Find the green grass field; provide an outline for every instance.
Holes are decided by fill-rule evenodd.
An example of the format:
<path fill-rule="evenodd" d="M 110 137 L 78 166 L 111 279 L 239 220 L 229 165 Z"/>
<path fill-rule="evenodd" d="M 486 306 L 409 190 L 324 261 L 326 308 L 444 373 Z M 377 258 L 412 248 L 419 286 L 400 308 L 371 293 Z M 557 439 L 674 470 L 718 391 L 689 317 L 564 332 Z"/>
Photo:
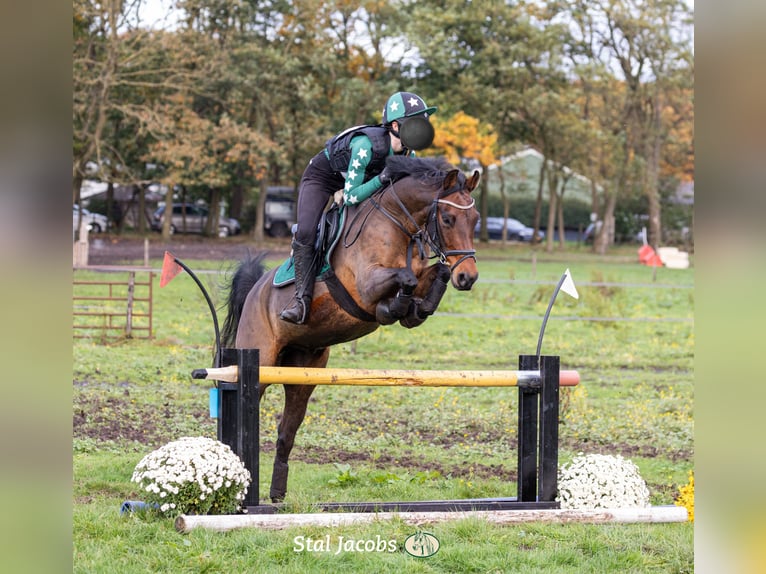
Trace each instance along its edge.
<path fill-rule="evenodd" d="M 297 528 L 279 532 L 245 530 L 222 534 L 200 531 L 178 535 L 171 519 L 120 517 L 119 508 L 123 500 L 142 498 L 129 480 L 134 466 L 150 450 L 184 435 L 215 436 L 215 421 L 207 415 L 208 382 L 191 380 L 190 370 L 212 364 L 213 323 L 202 295 L 188 276 L 182 275 L 162 290 L 154 281 L 154 340 L 74 340 L 73 353 L 74 568 L 85 572 L 693 572 L 693 529 L 691 524 L 493 526 L 471 519 L 431 527 L 442 547 L 431 559 L 415 559 L 400 549 L 414 528 L 398 522 L 335 529 Z M 384 327 L 362 340 L 334 347 L 329 366 L 359 368 L 474 369 L 516 369 L 519 354 L 534 353 L 542 317 L 556 282 L 568 266 L 581 293 L 578 301 L 560 293 L 546 331 L 542 353 L 561 355 L 562 368 L 580 370 L 582 385 L 561 391 L 561 464 L 580 452 L 622 455 L 636 462 L 649 486 L 653 505 L 672 504 L 693 466 L 694 270 L 659 270 L 654 278 L 652 270 L 635 263 L 635 248 L 603 259 L 583 250 L 532 257 L 529 247 L 479 247 L 480 280 L 471 292 L 448 291 L 438 313 L 414 331 L 397 326 Z M 516 495 L 516 391 L 512 389 L 434 389 L 320 387 L 315 392 L 292 454 L 287 503 L 294 511 L 309 511 L 317 501 L 414 500 Z M 295 536 L 318 538 L 396 539 L 397 552 L 295 552 Z M 282 391 L 277 386 L 268 390 L 261 407 L 263 451 L 259 492 L 267 494 Z M 223 273 L 201 275 L 215 301 L 223 301 Z M 234 262 L 186 261 L 194 270 L 226 271 Z M 77 271 L 77 280 L 97 276 L 94 272 Z"/>

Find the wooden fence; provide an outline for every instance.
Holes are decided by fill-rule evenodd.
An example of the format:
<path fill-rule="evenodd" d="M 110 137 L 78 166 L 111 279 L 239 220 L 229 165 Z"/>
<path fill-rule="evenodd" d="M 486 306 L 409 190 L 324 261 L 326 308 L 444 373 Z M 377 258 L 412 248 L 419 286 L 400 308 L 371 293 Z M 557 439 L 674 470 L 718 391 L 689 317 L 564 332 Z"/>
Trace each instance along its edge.
<path fill-rule="evenodd" d="M 130 338 L 152 338 L 153 294 L 153 282 L 155 273 L 149 270 L 88 267 L 92 271 L 108 274 L 104 280 L 73 280 L 73 337 L 78 338 L 97 338 L 101 339 Z"/>

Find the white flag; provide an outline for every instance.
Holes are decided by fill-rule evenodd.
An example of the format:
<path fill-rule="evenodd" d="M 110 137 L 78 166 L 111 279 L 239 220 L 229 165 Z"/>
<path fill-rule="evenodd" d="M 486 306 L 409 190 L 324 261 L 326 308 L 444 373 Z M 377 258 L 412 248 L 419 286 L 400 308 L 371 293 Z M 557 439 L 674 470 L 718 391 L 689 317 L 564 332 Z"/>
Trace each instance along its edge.
<path fill-rule="evenodd" d="M 565 272 L 565 277 L 560 290 L 566 293 L 576 299 L 580 298 L 573 280 L 569 269 L 567 268 Z"/>

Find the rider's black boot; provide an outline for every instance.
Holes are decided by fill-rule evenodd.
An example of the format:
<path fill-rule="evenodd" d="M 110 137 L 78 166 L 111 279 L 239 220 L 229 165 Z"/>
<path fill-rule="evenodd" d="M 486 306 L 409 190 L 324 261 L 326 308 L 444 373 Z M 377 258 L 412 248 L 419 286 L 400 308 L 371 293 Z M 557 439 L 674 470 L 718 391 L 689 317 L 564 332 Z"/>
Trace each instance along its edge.
<path fill-rule="evenodd" d="M 304 245 L 295 240 L 292 242 L 295 271 L 295 284 L 296 292 L 294 297 L 291 301 L 280 313 L 280 319 L 296 324 L 302 324 L 308 319 L 309 311 L 313 295 L 315 280 L 314 258 L 315 252 L 312 245 Z"/>

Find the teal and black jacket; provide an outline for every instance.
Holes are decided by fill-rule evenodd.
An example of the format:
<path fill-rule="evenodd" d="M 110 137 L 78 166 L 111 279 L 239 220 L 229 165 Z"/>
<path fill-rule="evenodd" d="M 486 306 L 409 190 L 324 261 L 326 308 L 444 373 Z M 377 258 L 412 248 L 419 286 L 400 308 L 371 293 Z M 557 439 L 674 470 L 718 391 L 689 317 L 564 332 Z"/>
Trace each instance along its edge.
<path fill-rule="evenodd" d="M 384 169 L 386 157 L 394 154 L 390 144 L 389 132 L 384 126 L 355 126 L 341 133 L 326 142 L 325 153 L 330 163 L 332 169 L 342 174 L 345 180 L 344 193 L 344 202 L 353 205 L 362 201 L 370 196 L 382 187 L 378 174 Z M 406 152 L 413 156 L 415 152 Z"/>

